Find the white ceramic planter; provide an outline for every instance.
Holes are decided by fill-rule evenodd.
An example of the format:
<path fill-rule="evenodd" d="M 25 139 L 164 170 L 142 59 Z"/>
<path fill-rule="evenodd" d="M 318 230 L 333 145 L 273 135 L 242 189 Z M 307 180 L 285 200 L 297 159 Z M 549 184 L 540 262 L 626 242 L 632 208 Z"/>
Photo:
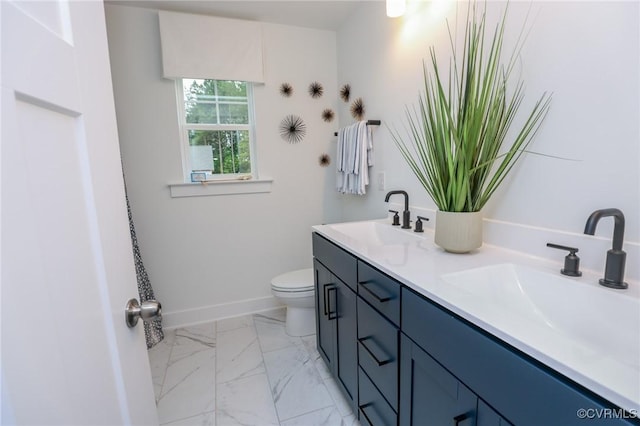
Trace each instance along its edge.
<path fill-rule="evenodd" d="M 436 214 L 435 235 L 435 243 L 446 251 L 454 253 L 465 253 L 478 248 L 482 245 L 482 212 L 445 212 L 437 210 Z"/>

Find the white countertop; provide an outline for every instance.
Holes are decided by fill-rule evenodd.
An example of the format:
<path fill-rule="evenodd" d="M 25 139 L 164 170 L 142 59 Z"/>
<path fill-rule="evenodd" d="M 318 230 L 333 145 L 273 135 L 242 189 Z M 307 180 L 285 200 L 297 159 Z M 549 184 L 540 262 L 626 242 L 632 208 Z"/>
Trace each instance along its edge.
<path fill-rule="evenodd" d="M 312 229 L 407 286 L 507 343 L 633 414 L 640 415 L 640 283 L 628 280 L 629 290 L 613 290 L 597 284 L 603 274 L 583 270 L 583 277 L 569 278 L 577 286 L 587 286 L 591 288 L 577 287 L 583 294 L 595 300 L 607 299 L 609 306 L 625 306 L 626 312 L 593 312 L 593 306 L 576 306 L 574 300 L 558 301 L 558 294 L 552 291 L 547 295 L 558 315 L 563 315 L 568 324 L 578 318 L 593 318 L 592 322 L 603 327 L 617 327 L 612 335 L 621 336 L 613 345 L 599 343 L 590 338 L 588 331 L 577 329 L 576 336 L 568 334 L 566 328 L 560 331 L 551 326 L 531 320 L 514 312 L 506 312 L 498 302 L 489 297 L 478 297 L 444 281 L 443 275 L 496 264 L 514 264 L 560 276 L 563 256 L 559 253 L 559 262 L 554 262 L 485 244 L 479 250 L 466 254 L 449 254 L 433 244 L 433 233 L 428 229 L 422 234 L 389 226 L 389 233 L 406 232 L 406 241 L 387 241 L 383 238 L 360 238 L 338 231 L 339 225 L 316 225 Z M 373 222 L 386 225 L 390 222 L 386 220 L 352 223 L 358 225 Z"/>

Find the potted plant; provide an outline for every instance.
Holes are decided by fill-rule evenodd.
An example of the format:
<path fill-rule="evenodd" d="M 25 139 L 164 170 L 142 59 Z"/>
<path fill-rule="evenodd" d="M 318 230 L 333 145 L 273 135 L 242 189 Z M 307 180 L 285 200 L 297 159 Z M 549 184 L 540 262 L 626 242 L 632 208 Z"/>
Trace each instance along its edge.
<path fill-rule="evenodd" d="M 391 132 L 395 142 L 408 164 L 437 206 L 435 242 L 447 251 L 462 253 L 482 246 L 482 221 L 481 210 L 506 177 L 538 131 L 549 109 L 551 96 L 545 93 L 540 97 L 518 128 L 511 129 L 524 97 L 523 82 L 513 78 L 515 64 L 522 47 L 522 37 L 519 38 L 507 62 L 502 61 L 503 42 L 507 9 L 503 14 L 491 37 L 486 36 L 486 5 L 480 12 L 474 2 L 468 6 L 462 53 L 458 54 L 450 28 L 449 35 L 452 52 L 447 81 L 437 60 L 434 46 L 430 48 L 430 67 L 423 61 L 424 90 L 419 99 L 418 105 L 407 109 L 408 128 L 404 137 L 397 132 Z"/>

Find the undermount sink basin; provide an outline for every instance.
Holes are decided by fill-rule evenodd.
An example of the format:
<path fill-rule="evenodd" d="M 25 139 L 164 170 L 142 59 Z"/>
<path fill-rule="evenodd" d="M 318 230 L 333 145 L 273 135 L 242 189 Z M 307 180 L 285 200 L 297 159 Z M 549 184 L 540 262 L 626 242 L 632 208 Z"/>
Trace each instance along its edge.
<path fill-rule="evenodd" d="M 368 246 L 384 246 L 420 242 L 423 238 L 410 230 L 405 230 L 386 223 L 371 221 L 365 221 L 361 222 L 354 222 L 331 224 L 326 226 L 353 240 Z"/>
<path fill-rule="evenodd" d="M 499 264 L 442 275 L 441 278 L 444 283 L 473 296 L 472 300 L 479 310 L 491 310 L 491 318 L 514 319 L 521 321 L 525 324 L 533 322 L 573 341 L 577 341 L 584 347 L 597 353 L 617 359 L 635 370 L 640 369 L 640 300 L 598 286 L 589 285 L 554 274 L 515 264 Z"/>

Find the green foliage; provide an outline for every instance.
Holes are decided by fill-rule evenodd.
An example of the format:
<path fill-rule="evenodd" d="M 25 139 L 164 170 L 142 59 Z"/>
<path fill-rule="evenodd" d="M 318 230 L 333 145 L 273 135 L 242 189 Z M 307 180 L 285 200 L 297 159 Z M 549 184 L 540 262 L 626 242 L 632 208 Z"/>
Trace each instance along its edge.
<path fill-rule="evenodd" d="M 479 13 L 474 2 L 468 9 L 462 56 L 458 57 L 453 37 L 449 28 L 450 43 L 453 53 L 447 82 L 443 81 L 434 48 L 430 47 L 431 73 L 424 61 L 424 93 L 420 95 L 418 107 L 406 108 L 409 127 L 406 141 L 396 132 L 391 132 L 395 142 L 410 167 L 440 210 L 452 212 L 471 212 L 480 211 L 524 152 L 539 129 L 549 109 L 551 98 L 546 92 L 540 97 L 522 125 L 506 144 L 507 136 L 524 98 L 523 82 L 518 80 L 513 87 L 508 87 L 516 60 L 522 48 L 522 38 L 519 38 L 507 64 L 501 64 L 502 50 L 507 10 L 489 40 L 485 35 L 486 8 Z"/>
<path fill-rule="evenodd" d="M 249 125 L 249 114 L 246 83 L 235 81 L 209 80 L 192 80 L 190 86 L 184 90 L 185 112 L 187 125 L 203 124 L 202 128 L 188 130 L 189 146 L 211 145 L 213 156 L 213 162 L 210 173 L 219 174 L 251 173 L 249 130 L 233 130 L 225 129 L 215 130 L 215 126 Z"/>

